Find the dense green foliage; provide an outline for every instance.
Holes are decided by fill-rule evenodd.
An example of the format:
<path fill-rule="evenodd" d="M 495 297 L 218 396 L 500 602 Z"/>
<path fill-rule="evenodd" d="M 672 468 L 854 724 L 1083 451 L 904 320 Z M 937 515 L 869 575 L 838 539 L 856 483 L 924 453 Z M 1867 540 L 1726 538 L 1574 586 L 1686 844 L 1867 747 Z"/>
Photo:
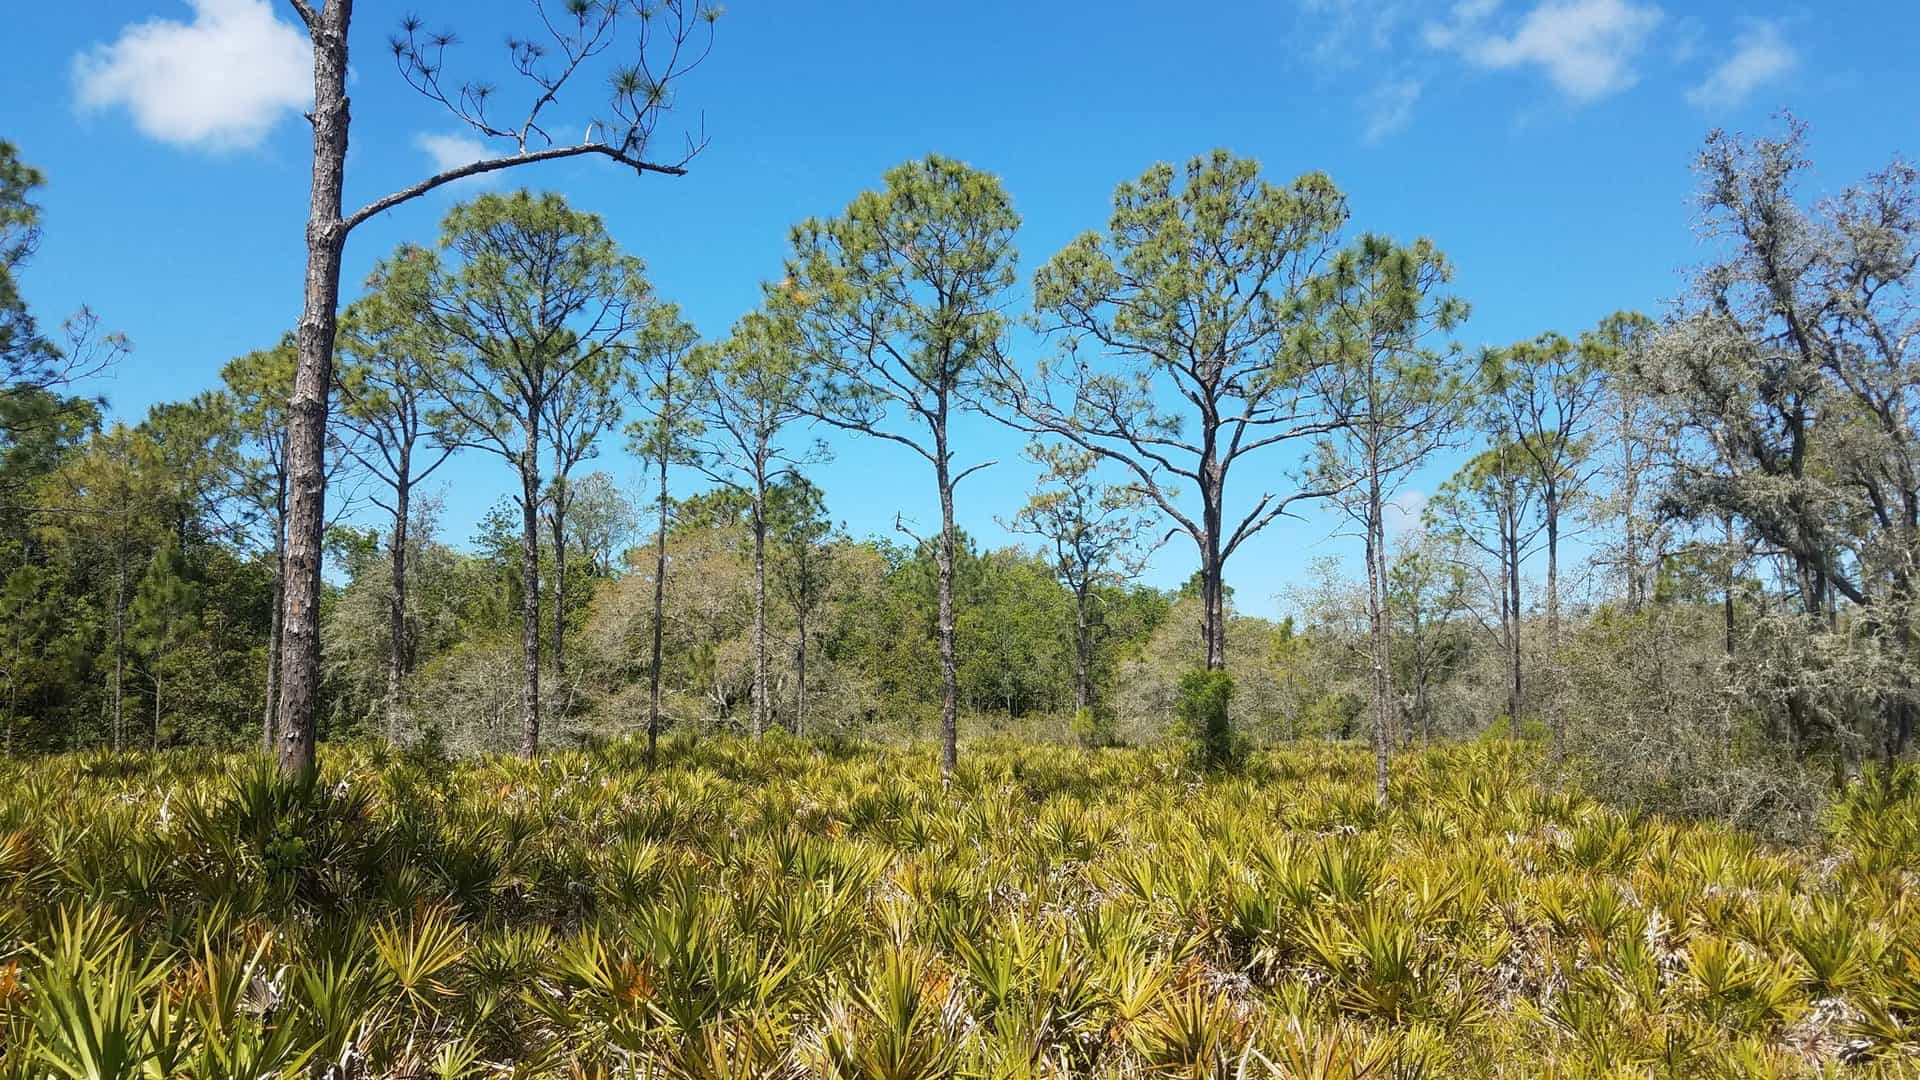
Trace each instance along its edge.
<path fill-rule="evenodd" d="M 574 1075 L 934 1077 L 1151 1074 L 1267 1077 L 1611 1076 L 1902 1075 L 1920 1046 L 1920 928 L 1909 885 L 1920 864 L 1920 775 L 1908 766 L 1861 786 L 1836 808 L 1820 850 L 1774 851 L 1735 831 L 1634 816 L 1514 780 L 1528 752 L 1499 742 L 1412 754 L 1394 778 L 1393 809 L 1375 808 L 1367 753 L 1313 744 L 1252 755 L 1241 773 L 1200 779 L 1168 754 L 972 742 L 951 788 L 940 788 L 933 753 L 776 739 L 672 741 L 651 770 L 634 742 L 527 763 L 502 756 L 458 764 L 340 745 L 312 784 L 280 779 L 261 761 L 182 753 L 117 757 L 95 752 L 0 766 L 0 1076 L 279 1076 L 306 1064 L 329 1075 Z"/>

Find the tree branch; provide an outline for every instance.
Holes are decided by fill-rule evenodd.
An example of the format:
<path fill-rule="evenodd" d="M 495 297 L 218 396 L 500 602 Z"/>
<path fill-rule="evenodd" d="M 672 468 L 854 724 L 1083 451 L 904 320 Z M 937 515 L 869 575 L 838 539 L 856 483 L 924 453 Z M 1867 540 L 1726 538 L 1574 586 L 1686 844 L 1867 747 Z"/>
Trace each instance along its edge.
<path fill-rule="evenodd" d="M 368 204 L 343 220 L 343 231 L 349 231 L 378 214 L 456 180 L 518 166 L 591 154 L 601 154 L 640 173 L 650 172 L 683 177 L 687 172 L 682 166 L 657 164 L 632 157 L 611 145 L 603 143 L 582 143 L 574 145 L 518 154 L 475 162 L 444 171 Z"/>

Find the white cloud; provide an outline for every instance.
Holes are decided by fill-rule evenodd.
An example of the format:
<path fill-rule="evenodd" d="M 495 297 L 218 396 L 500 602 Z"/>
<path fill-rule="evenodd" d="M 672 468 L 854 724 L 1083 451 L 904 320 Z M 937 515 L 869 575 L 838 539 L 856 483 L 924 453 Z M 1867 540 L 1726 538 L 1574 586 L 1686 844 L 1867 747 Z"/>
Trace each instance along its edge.
<path fill-rule="evenodd" d="M 428 158 L 432 172 L 437 173 L 500 156 L 500 151 L 471 133 L 423 133 L 415 134 L 412 144 Z M 460 179 L 437 190 L 458 197 L 461 192 L 473 193 L 498 187 L 507 175 L 507 171 L 494 171 Z"/>
<path fill-rule="evenodd" d="M 156 18 L 127 26 L 113 43 L 98 45 L 74 58 L 72 69 L 78 105 L 90 111 L 125 106 L 141 133 L 166 143 L 212 150 L 256 147 L 285 113 L 306 110 L 312 102 L 312 68 L 309 38 L 299 29 L 276 19 L 270 0 L 187 0 L 193 10 L 192 22 Z"/>
<path fill-rule="evenodd" d="M 469 135 L 423 133 L 415 136 L 414 145 L 428 155 L 436 172 L 450 170 L 494 156 L 487 145 L 479 139 Z"/>
<path fill-rule="evenodd" d="M 1422 35 L 1429 46 L 1458 54 L 1473 65 L 1488 69 L 1539 67 L 1562 94 L 1578 102 L 1594 101 L 1632 86 L 1639 77 L 1634 67 L 1652 31 L 1664 17 L 1659 8 L 1626 0 L 1542 0 L 1504 34 L 1490 25 L 1499 5 L 1491 0 L 1464 0 L 1453 7 L 1449 22 L 1427 24 Z"/>
<path fill-rule="evenodd" d="M 1786 75 L 1798 65 L 1798 54 L 1786 40 L 1777 24 L 1758 21 L 1736 36 L 1734 53 L 1701 83 L 1686 92 L 1687 101 L 1698 108 L 1731 108 L 1744 102 L 1759 88 Z"/>
<path fill-rule="evenodd" d="M 1406 128 L 1411 121 L 1414 109 L 1424 85 L 1416 79 L 1392 79 L 1380 83 L 1360 99 L 1359 104 L 1365 119 L 1363 137 L 1368 144 L 1376 144 Z"/>

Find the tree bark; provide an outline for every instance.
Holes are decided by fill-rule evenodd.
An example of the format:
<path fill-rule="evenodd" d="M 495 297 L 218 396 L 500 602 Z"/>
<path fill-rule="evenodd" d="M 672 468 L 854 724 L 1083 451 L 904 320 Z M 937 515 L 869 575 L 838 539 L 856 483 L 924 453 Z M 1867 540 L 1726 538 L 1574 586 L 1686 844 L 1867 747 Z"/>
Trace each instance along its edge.
<path fill-rule="evenodd" d="M 154 677 L 154 713 L 151 750 L 156 753 L 160 750 L 161 744 L 162 704 L 162 678 L 156 673 Z M 154 663 L 158 663 L 157 656 Z"/>
<path fill-rule="evenodd" d="M 126 602 L 127 554 L 123 542 L 117 548 L 114 612 L 114 671 L 112 705 L 113 715 L 111 738 L 113 752 L 118 753 L 122 750 L 123 727 L 125 651 L 125 614 Z"/>
<path fill-rule="evenodd" d="M 540 730 L 540 675 L 541 629 L 540 621 L 539 528 L 540 480 L 535 462 L 539 447 L 536 423 L 530 425 L 522 467 L 522 568 L 523 666 L 521 756 L 531 759 L 538 753 Z"/>
<path fill-rule="evenodd" d="M 395 506 L 390 553 L 391 590 L 390 601 L 390 645 L 387 669 L 387 698 L 386 705 L 387 739 L 390 744 L 398 742 L 404 713 L 404 682 L 410 666 L 411 638 L 407 617 L 407 549 L 409 541 L 410 484 L 405 478 L 410 475 L 409 452 L 403 445 L 396 474 L 403 479 L 395 485 Z"/>
<path fill-rule="evenodd" d="M 1382 593 L 1384 582 L 1381 565 L 1384 544 L 1380 488 L 1376 462 L 1369 462 L 1364 553 L 1367 567 L 1369 624 L 1374 715 L 1373 736 L 1375 763 L 1375 796 L 1377 805 L 1384 808 L 1388 800 L 1389 761 L 1392 735 L 1392 713 L 1389 646 Z"/>
<path fill-rule="evenodd" d="M 1226 668 L 1225 645 L 1225 612 L 1223 566 L 1221 547 L 1223 477 L 1213 457 L 1210 431 L 1208 435 L 1208 448 L 1201 467 L 1203 504 L 1202 511 L 1202 536 L 1197 538 L 1201 549 L 1202 636 L 1206 670 L 1222 670 Z"/>
<path fill-rule="evenodd" d="M 1553 753 L 1559 753 L 1564 738 L 1561 714 L 1561 679 L 1562 651 L 1560 610 L 1557 583 L 1557 553 L 1559 534 L 1559 496 L 1554 484 L 1546 485 L 1544 500 L 1547 558 L 1546 581 L 1548 680 L 1546 708 L 1548 716 L 1550 744 Z"/>
<path fill-rule="evenodd" d="M 944 426 L 936 439 L 936 467 L 942 518 L 940 537 L 936 548 L 938 617 L 937 633 L 941 668 L 942 697 L 941 712 L 941 774 L 944 782 L 950 782 L 957 767 L 958 692 L 953 592 L 954 544 L 954 504 Z"/>
<path fill-rule="evenodd" d="M 1522 677 L 1520 582 L 1519 566 L 1520 556 L 1519 525 L 1514 499 L 1510 493 L 1502 513 L 1502 544 L 1504 551 L 1503 568 L 1505 591 L 1503 605 L 1507 618 L 1507 637 L 1508 695 L 1507 708 L 1510 738 L 1519 738 L 1522 733 L 1523 684 Z"/>
<path fill-rule="evenodd" d="M 1732 518 L 1724 519 L 1728 566 L 1723 585 L 1724 648 L 1727 657 L 1734 657 L 1736 650 L 1736 614 L 1735 601 L 1736 581 L 1734 559 L 1734 547 L 1736 539 Z"/>
<path fill-rule="evenodd" d="M 276 480 L 272 578 L 270 591 L 271 603 L 267 662 L 264 683 L 264 704 L 262 722 L 262 751 L 269 755 L 274 753 L 277 740 L 277 713 L 280 695 L 283 642 L 283 606 L 286 571 L 285 541 L 287 494 L 286 470 L 282 466 Z"/>
<path fill-rule="evenodd" d="M 286 566 L 283 525 L 277 525 L 273 577 L 271 585 L 271 608 L 268 644 L 268 660 L 265 684 L 265 703 L 263 713 L 263 732 L 262 751 L 270 755 L 274 753 L 277 741 L 283 643 L 283 605 L 285 588 Z"/>
<path fill-rule="evenodd" d="M 1623 406 L 1623 429 L 1619 434 L 1622 450 L 1622 471 L 1621 494 L 1624 516 L 1623 559 L 1625 570 L 1626 600 L 1628 612 L 1638 612 L 1645 601 L 1642 578 L 1638 511 L 1639 469 L 1634 454 L 1635 433 L 1632 428 L 1630 407 Z"/>
<path fill-rule="evenodd" d="M 756 740 L 762 738 L 767 730 L 769 709 L 768 678 L 769 665 L 767 644 L 765 528 L 766 482 L 765 471 L 763 467 L 757 470 L 752 510 L 754 594 L 753 637 L 754 660 L 752 733 Z"/>
<path fill-rule="evenodd" d="M 557 477 L 551 489 L 550 533 L 554 551 L 553 590 L 552 660 L 557 680 L 564 675 L 565 665 L 564 643 L 566 612 L 566 572 L 564 519 L 566 494 L 563 480 Z"/>
<path fill-rule="evenodd" d="M 1092 631 L 1088 611 L 1090 599 L 1088 585 L 1084 583 L 1074 589 L 1076 622 L 1075 629 L 1076 662 L 1075 679 L 1075 710 L 1084 710 L 1090 713 L 1094 705 L 1091 675 Z"/>
<path fill-rule="evenodd" d="M 796 736 L 804 736 L 807 705 L 807 689 L 806 674 L 808 649 L 807 645 L 808 623 L 805 611 L 796 611 L 797 637 L 795 658 L 796 692 L 793 731 Z"/>
<path fill-rule="evenodd" d="M 658 461 L 658 521 L 655 550 L 655 565 L 651 635 L 650 690 L 647 730 L 648 762 L 654 762 L 660 727 L 661 711 L 664 607 L 664 595 L 667 566 L 667 535 L 669 510 L 668 483 L 669 454 L 663 445 L 669 433 L 662 431 L 663 449 Z M 663 404 L 663 411 L 671 406 Z"/>
<path fill-rule="evenodd" d="M 283 771 L 305 775 L 315 768 L 316 711 L 320 676 L 320 600 L 325 491 L 324 446 L 337 323 L 342 251 L 347 230 L 342 218 L 342 193 L 350 114 L 346 85 L 352 0 L 328 0 L 309 23 L 314 65 L 313 151 L 303 311 L 296 331 L 297 359 L 293 397 L 290 402 L 287 447 L 289 478 L 279 731 L 279 759 Z"/>

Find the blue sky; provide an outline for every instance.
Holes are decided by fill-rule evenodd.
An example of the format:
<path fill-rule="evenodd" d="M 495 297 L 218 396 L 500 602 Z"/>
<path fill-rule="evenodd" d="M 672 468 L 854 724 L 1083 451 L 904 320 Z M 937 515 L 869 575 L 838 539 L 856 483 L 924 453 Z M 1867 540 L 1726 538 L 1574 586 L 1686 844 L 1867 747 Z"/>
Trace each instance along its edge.
<path fill-rule="evenodd" d="M 647 262 L 659 290 L 714 336 L 755 303 L 760 280 L 776 273 L 792 222 L 836 211 L 898 161 L 938 150 L 1000 175 L 1022 214 L 1022 278 L 1075 234 L 1105 224 L 1113 186 L 1159 160 L 1180 161 L 1219 145 L 1260 160 L 1273 180 L 1324 169 L 1351 198 L 1354 229 L 1433 238 L 1459 267 L 1456 289 L 1475 309 L 1460 338 L 1468 347 L 1587 327 L 1621 307 L 1657 311 L 1701 253 L 1689 227 L 1690 157 L 1712 126 L 1765 131 L 1783 106 L 1809 121 L 1820 184 L 1835 189 L 1901 151 L 1920 152 L 1920 85 L 1911 76 L 1920 4 L 1662 3 L 1655 0 L 1468 0 L 1451 6 L 1398 0 L 1222 0 L 1199 6 L 1134 3 L 741 2 L 726 11 L 711 60 L 684 83 L 663 134 L 702 123 L 712 142 L 685 179 L 636 178 L 591 160 L 517 169 L 502 183 L 552 189 L 605 216 L 616 237 Z M 48 321 L 86 302 L 138 349 L 98 388 L 124 417 L 212 386 L 226 358 L 273 342 L 298 314 L 310 135 L 298 112 L 312 84 L 285 0 L 95 0 L 81 6 L 13 5 L 0 21 L 17 48 L 0 74 L 0 132 L 47 174 L 45 243 L 23 282 L 29 300 Z M 362 0 L 355 12 L 349 205 L 359 205 L 470 151 L 459 124 L 403 86 L 383 45 L 403 11 L 462 34 L 451 68 L 497 81 L 503 101 L 519 100 L 500 42 L 530 17 L 527 0 L 425 0 L 405 6 Z M 896 509 L 925 524 L 938 512 L 924 461 L 836 435 L 836 461 L 816 469 L 833 513 L 858 534 L 889 532 Z M 1347 551 L 1325 518 L 1280 522 L 1238 554 L 1227 575 L 1244 609 L 1265 613 L 1313 557 Z M 991 544 L 1033 477 L 1011 433 L 975 420 L 962 433 L 979 458 L 1001 461 L 960 490 L 961 523 Z M 347 251 L 349 285 L 398 242 L 430 240 L 459 188 L 396 209 L 355 233 Z M 457 541 L 510 485 L 502 462 L 475 454 L 447 476 L 446 534 Z M 1191 545 L 1178 539 L 1161 552 L 1150 580 L 1177 584 L 1194 566 Z M 1293 462 L 1249 460 L 1236 480 L 1248 500 Z M 599 106 L 597 84 L 582 85 L 552 116 L 585 120 Z M 610 443 L 599 465 L 628 480 L 636 466 Z M 1439 467 L 1416 478 L 1408 512 L 1445 473 Z"/>

